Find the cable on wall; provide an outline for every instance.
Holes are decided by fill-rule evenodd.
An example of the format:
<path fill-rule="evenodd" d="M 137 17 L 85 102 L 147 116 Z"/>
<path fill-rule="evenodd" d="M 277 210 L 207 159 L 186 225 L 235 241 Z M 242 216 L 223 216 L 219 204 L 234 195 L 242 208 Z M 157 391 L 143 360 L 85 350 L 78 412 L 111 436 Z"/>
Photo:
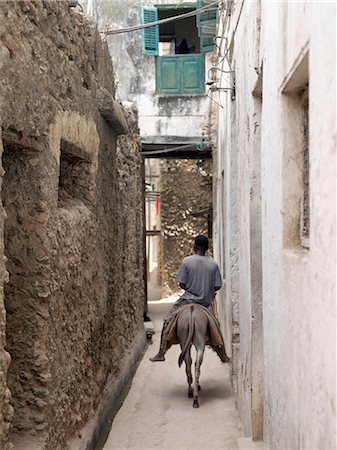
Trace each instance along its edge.
<path fill-rule="evenodd" d="M 223 91 L 227 92 L 231 92 L 231 97 L 233 101 L 235 98 L 235 76 L 234 71 L 231 65 L 231 62 L 229 57 L 229 53 L 234 41 L 235 34 L 236 34 L 241 17 L 245 0 L 242 0 L 238 16 L 231 37 L 230 43 L 228 43 L 228 36 L 225 36 L 226 27 L 230 28 L 231 16 L 231 4 L 237 5 L 237 3 L 233 3 L 232 0 L 227 0 L 226 17 L 225 15 L 223 30 L 223 34 L 215 36 L 213 41 L 215 42 L 217 38 L 220 38 L 220 45 L 215 44 L 218 50 L 218 57 L 219 59 L 215 66 L 211 67 L 208 72 L 208 77 L 211 72 L 211 78 L 208 82 L 204 83 L 209 86 L 209 89 L 207 95 L 212 101 L 216 103 L 222 108 L 224 107 L 219 103 L 214 100 L 209 94 L 210 93 Z M 231 75 L 231 86 L 227 87 L 217 86 L 217 77 L 216 75 L 217 71 Z M 221 46 L 224 39 L 226 42 L 224 55 L 221 55 Z M 226 59 L 229 69 L 230 70 L 223 70 L 223 63 Z M 222 64 L 222 68 L 218 67 Z"/>
<path fill-rule="evenodd" d="M 202 13 L 207 10 L 213 8 L 217 5 L 221 4 L 222 2 L 221 0 L 217 0 L 203 7 L 196 9 L 193 11 L 175 16 L 163 19 L 145 24 L 137 25 L 125 28 L 113 30 L 102 31 L 101 33 L 108 35 L 112 35 L 124 33 L 131 32 L 158 25 L 165 23 L 172 22 L 186 18 L 195 16 Z"/>

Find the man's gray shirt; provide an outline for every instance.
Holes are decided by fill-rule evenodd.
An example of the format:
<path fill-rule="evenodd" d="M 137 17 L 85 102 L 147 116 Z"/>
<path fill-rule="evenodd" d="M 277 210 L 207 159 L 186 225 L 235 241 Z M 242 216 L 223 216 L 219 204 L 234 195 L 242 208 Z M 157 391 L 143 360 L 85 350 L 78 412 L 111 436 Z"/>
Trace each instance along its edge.
<path fill-rule="evenodd" d="M 222 281 L 220 271 L 217 263 L 212 258 L 195 254 L 184 258 L 181 264 L 177 277 L 177 281 L 186 285 L 186 289 L 181 298 L 195 302 L 207 307 L 212 303 L 215 290 L 222 286 Z"/>

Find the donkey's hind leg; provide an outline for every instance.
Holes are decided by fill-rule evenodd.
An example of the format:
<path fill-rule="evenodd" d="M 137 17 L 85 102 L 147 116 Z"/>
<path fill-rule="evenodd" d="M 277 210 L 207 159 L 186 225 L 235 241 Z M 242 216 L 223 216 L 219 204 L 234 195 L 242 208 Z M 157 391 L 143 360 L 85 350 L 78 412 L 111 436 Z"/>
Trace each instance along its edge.
<path fill-rule="evenodd" d="M 194 399 L 193 403 L 193 407 L 195 408 L 199 408 L 198 396 L 198 392 L 201 390 L 199 382 L 200 374 L 201 370 L 201 366 L 203 359 L 205 348 L 205 346 L 201 346 L 196 348 L 196 352 L 195 373 L 195 378 L 193 396 Z"/>
<path fill-rule="evenodd" d="M 191 398 L 193 397 L 193 390 L 192 385 L 193 381 L 192 372 L 192 363 L 191 352 L 191 348 L 190 346 L 186 353 L 185 358 L 185 367 L 188 385 L 188 397 Z"/>

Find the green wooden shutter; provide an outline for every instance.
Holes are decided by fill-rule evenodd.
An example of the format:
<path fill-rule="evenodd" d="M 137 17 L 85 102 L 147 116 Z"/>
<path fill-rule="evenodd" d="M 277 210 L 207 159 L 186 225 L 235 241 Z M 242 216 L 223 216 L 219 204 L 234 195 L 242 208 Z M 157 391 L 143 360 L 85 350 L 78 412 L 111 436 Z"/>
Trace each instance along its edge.
<path fill-rule="evenodd" d="M 209 9 L 202 13 L 197 15 L 197 20 L 198 34 L 200 38 L 200 51 L 203 52 L 212 51 L 214 48 L 214 42 L 213 40 L 216 34 L 217 7 Z M 198 8 L 205 6 L 212 2 L 209 0 L 198 0 L 197 5 Z"/>
<path fill-rule="evenodd" d="M 143 50 L 145 54 L 154 55 L 158 55 L 159 28 L 158 25 L 142 29 L 142 42 Z M 148 8 L 142 7 L 141 14 L 141 24 L 147 24 L 153 22 L 158 21 L 158 12 L 157 8 Z"/>
<path fill-rule="evenodd" d="M 170 94 L 177 94 L 181 93 L 180 82 L 180 56 L 162 56 L 157 58 L 156 81 L 157 79 L 157 93 Z"/>
<path fill-rule="evenodd" d="M 197 15 L 197 27 L 199 28 L 203 22 L 214 21 L 216 21 L 217 15 L 217 8 L 215 5 L 213 9 L 213 7 Z M 204 7 L 213 2 L 213 0 L 197 0 L 197 7 L 198 9 L 202 7 Z"/>
<path fill-rule="evenodd" d="M 158 94 L 170 95 L 193 94 L 203 94 L 205 91 L 205 66 L 204 55 L 200 54 L 188 54 L 190 55 L 160 56 L 157 58 L 156 77 L 156 90 Z"/>
<path fill-rule="evenodd" d="M 181 57 L 181 81 L 182 85 L 181 88 L 183 93 L 188 94 L 200 94 L 204 93 L 205 89 L 204 81 L 205 79 L 205 68 L 204 55 L 197 54 L 193 55 L 189 55 L 186 57 Z"/>

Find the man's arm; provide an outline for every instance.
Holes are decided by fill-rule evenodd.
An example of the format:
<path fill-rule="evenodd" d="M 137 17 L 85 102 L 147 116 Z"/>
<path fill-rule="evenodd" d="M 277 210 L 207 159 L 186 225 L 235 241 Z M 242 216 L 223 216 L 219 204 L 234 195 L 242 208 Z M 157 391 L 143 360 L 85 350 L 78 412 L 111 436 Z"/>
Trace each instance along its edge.
<path fill-rule="evenodd" d="M 177 276 L 177 281 L 179 285 L 182 289 L 186 290 L 186 285 L 188 277 L 187 267 L 184 261 L 184 259 L 181 263 Z"/>

